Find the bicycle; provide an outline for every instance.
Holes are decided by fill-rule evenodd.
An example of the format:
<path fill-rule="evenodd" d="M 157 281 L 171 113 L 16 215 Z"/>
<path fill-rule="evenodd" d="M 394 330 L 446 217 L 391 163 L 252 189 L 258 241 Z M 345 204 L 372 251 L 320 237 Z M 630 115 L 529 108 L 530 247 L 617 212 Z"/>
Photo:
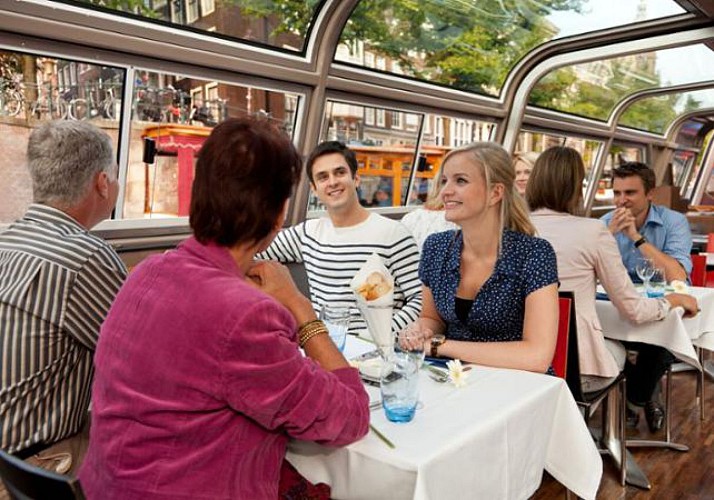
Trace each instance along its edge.
<path fill-rule="evenodd" d="M 88 86 L 85 94 L 89 98 L 74 98 L 69 102 L 68 113 L 70 119 L 77 120 L 81 120 L 92 119 L 98 116 L 111 120 L 116 120 L 116 99 L 114 96 L 114 91 L 112 85 L 105 89 L 103 88 L 103 84 L 100 78 L 97 91 L 104 91 L 104 97 L 101 101 L 97 102 L 95 98 L 95 91 Z"/>
<path fill-rule="evenodd" d="M 24 102 L 24 96 L 18 89 L 16 80 L 0 79 L 0 116 L 17 116 L 23 108 Z"/>
<path fill-rule="evenodd" d="M 37 100 L 31 103 L 30 110 L 30 116 L 40 119 L 48 115 L 50 119 L 65 119 L 68 115 L 68 104 L 59 94 L 54 98 L 50 96 L 57 91 L 50 86 L 45 92 L 40 93 L 40 89 L 44 88 L 44 86 L 38 86 L 38 96 Z"/>

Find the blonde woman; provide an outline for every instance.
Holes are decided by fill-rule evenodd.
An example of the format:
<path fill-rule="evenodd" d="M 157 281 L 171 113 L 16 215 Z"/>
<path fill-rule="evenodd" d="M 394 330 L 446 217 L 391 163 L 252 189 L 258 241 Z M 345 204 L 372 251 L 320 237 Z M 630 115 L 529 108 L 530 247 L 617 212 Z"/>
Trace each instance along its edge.
<path fill-rule="evenodd" d="M 513 154 L 513 163 L 515 171 L 515 186 L 520 195 L 525 196 L 527 184 L 535 163 L 539 155 L 537 152 L 522 152 Z"/>
<path fill-rule="evenodd" d="M 493 143 L 478 142 L 452 151 L 446 157 L 443 164 L 444 183 L 440 195 L 444 205 L 445 219 L 458 225 L 461 229 L 433 234 L 425 242 L 420 263 L 419 275 L 423 285 L 423 307 L 418 326 L 428 337 L 425 347 L 430 355 L 454 358 L 490 366 L 528 370 L 542 373 L 549 370 L 556 342 L 558 313 L 557 270 L 555 255 L 549 243 L 534 236 L 534 229 L 529 220 L 525 204 L 514 185 L 515 173 L 511 159 L 503 148 Z"/>

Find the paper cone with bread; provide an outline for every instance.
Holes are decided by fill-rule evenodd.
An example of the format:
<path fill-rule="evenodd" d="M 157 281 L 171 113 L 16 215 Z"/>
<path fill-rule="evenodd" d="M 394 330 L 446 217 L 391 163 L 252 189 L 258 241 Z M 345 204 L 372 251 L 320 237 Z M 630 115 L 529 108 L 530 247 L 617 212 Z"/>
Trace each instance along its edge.
<path fill-rule="evenodd" d="M 352 280 L 350 285 L 356 297 L 358 307 L 367 325 L 369 333 L 385 359 L 394 350 L 394 337 L 392 333 L 393 294 L 394 286 L 393 279 L 378 254 L 374 253 L 368 259 Z"/>

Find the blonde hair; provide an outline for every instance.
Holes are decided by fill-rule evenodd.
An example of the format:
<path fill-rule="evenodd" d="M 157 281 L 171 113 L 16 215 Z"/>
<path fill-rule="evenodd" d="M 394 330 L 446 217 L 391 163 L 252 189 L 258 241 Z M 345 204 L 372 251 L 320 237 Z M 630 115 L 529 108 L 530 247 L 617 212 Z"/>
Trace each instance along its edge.
<path fill-rule="evenodd" d="M 526 164 L 532 169 L 540 154 L 541 153 L 535 152 L 516 152 L 513 156 L 513 162 L 514 168 L 518 160 Z"/>
<path fill-rule="evenodd" d="M 443 160 L 442 167 L 448 162 L 451 157 L 461 154 L 468 155 L 483 175 L 485 179 L 487 191 L 490 191 L 494 184 L 502 184 L 504 188 L 503 196 L 501 201 L 500 222 L 501 227 L 529 235 L 535 235 L 535 229 L 529 218 L 527 207 L 524 200 L 515 189 L 515 169 L 510 157 L 503 147 L 497 144 L 489 142 L 476 142 L 450 151 Z"/>

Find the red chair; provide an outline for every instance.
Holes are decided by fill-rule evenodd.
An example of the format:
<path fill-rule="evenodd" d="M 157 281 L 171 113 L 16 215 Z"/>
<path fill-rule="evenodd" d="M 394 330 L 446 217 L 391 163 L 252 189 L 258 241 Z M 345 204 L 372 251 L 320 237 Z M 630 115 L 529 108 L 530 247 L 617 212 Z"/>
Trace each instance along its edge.
<path fill-rule="evenodd" d="M 708 233 L 708 236 L 706 250 L 707 253 L 714 253 L 714 233 Z"/>
<path fill-rule="evenodd" d="M 620 482 L 624 487 L 626 476 L 626 453 L 625 414 L 626 388 L 624 371 L 622 372 L 605 387 L 598 391 L 590 393 L 583 393 L 580 378 L 575 301 L 573 292 L 565 291 L 559 291 L 559 320 L 557 341 L 552 366 L 557 375 L 565 380 L 577 404 L 583 411 L 584 418 L 587 422 L 599 404 L 603 401 L 601 430 L 603 429 L 601 445 L 601 452 L 606 452 L 613 457 L 617 464 L 620 474 Z M 619 388 L 619 396 L 616 400 L 617 404 L 617 425 L 615 438 L 619 441 L 619 448 L 614 450 L 607 447 L 611 437 L 608 435 L 612 390 Z"/>
<path fill-rule="evenodd" d="M 707 273 L 706 266 L 707 256 L 705 255 L 693 254 L 691 255 L 692 267 L 692 271 L 690 277 L 691 284 L 694 286 L 701 287 L 707 286 Z"/>

